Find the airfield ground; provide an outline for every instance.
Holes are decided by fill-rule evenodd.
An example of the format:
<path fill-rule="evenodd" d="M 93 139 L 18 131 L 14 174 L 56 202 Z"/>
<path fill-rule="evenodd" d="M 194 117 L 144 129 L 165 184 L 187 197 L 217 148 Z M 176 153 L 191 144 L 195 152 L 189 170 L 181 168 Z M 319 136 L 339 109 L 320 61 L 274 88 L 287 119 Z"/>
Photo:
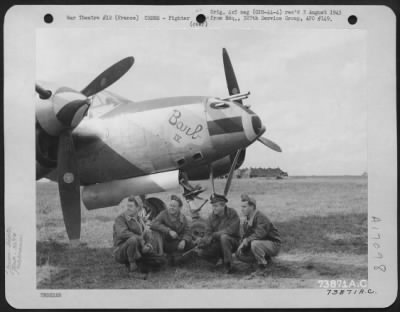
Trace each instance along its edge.
<path fill-rule="evenodd" d="M 232 275 L 223 275 L 210 264 L 200 260 L 178 267 L 167 267 L 150 275 L 148 280 L 140 280 L 129 277 L 124 266 L 115 263 L 112 256 L 112 228 L 114 219 L 121 211 L 121 207 L 115 207 L 90 211 L 82 208 L 82 230 L 81 241 L 85 243 L 78 247 L 69 247 L 59 202 L 57 184 L 51 183 L 37 182 L 37 287 L 41 289 L 104 289 L 135 288 L 139 289 L 188 288 L 318 288 L 318 280 L 343 279 L 367 279 L 367 177 L 291 177 L 283 180 L 247 179 L 237 179 L 233 181 L 229 197 L 229 205 L 240 210 L 240 193 L 245 192 L 253 195 L 257 200 L 259 209 L 265 212 L 280 231 L 283 241 L 282 250 L 270 270 L 269 276 L 246 279 L 251 269 L 248 265 L 236 263 L 237 271 Z M 226 180 L 216 180 L 216 190 L 222 191 Z M 165 200 L 171 192 L 154 195 Z M 210 209 L 207 204 L 202 211 L 205 216 Z M 203 181 L 202 185 L 209 187 L 208 181 Z M 175 193 L 182 193 L 178 188 Z M 203 194 L 209 195 L 209 190 Z"/>

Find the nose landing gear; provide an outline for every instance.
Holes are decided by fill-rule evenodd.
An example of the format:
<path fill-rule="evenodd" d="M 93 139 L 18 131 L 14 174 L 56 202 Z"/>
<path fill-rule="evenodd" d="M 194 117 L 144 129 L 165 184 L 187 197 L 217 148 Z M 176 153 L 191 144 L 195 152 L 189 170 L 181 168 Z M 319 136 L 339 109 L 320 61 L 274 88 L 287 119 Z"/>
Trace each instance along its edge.
<path fill-rule="evenodd" d="M 187 200 L 194 200 L 195 198 L 199 199 L 204 200 L 203 198 L 198 195 L 200 194 L 206 190 L 206 189 L 201 187 L 200 185 L 196 185 L 194 186 L 190 184 L 186 173 L 182 172 L 180 174 L 180 178 L 179 182 L 180 184 L 183 188 L 183 197 Z"/>
<path fill-rule="evenodd" d="M 204 205 L 208 202 L 208 199 L 205 199 L 199 195 L 206 190 L 199 185 L 194 185 L 194 186 L 190 184 L 186 173 L 182 172 L 181 173 L 179 182 L 183 189 L 183 196 L 186 200 L 189 206 L 190 210 L 191 221 L 189 225 L 191 234 L 193 241 L 197 241 L 200 238 L 204 237 L 206 230 L 206 220 L 200 216 L 200 211 Z M 203 202 L 198 208 L 193 201 L 196 199 L 202 200 Z"/>

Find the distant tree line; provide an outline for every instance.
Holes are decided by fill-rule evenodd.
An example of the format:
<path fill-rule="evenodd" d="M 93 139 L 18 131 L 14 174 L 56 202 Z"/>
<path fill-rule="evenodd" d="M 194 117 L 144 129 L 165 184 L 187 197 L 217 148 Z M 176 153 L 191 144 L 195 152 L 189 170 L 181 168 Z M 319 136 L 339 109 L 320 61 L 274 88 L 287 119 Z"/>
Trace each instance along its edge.
<path fill-rule="evenodd" d="M 283 171 L 279 167 L 277 168 L 265 168 L 259 167 L 255 168 L 251 167 L 249 168 L 237 169 L 235 172 L 235 177 L 240 179 L 241 178 L 257 178 L 261 177 L 266 178 L 272 178 L 281 179 L 285 177 L 288 177 L 288 173 Z M 226 179 L 227 175 L 220 177 Z"/>

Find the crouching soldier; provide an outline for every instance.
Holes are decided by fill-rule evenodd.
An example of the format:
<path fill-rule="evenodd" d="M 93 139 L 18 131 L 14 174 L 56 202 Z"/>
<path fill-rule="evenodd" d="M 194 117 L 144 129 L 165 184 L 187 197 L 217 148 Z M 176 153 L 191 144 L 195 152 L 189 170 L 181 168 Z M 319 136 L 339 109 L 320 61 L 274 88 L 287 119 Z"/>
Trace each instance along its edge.
<path fill-rule="evenodd" d="M 227 207 L 226 203 L 228 201 L 224 195 L 213 194 L 210 199 L 213 210 L 207 221 L 207 226 L 205 236 L 199 241 L 198 246 L 197 254 L 206 260 L 217 263 L 220 258 L 222 258 L 224 267 L 223 269 L 224 273 L 232 273 L 232 254 L 237 248 L 239 244 L 240 230 L 240 220 L 238 214 L 234 209 Z"/>
<path fill-rule="evenodd" d="M 137 261 L 142 259 L 145 255 L 160 253 L 156 250 L 157 246 L 153 247 L 151 243 L 151 231 L 146 228 L 145 221 L 142 216 L 141 212 L 142 208 L 138 203 L 134 196 L 128 198 L 126 205 L 126 210 L 116 218 L 113 228 L 114 256 L 115 259 L 118 263 L 125 264 L 129 272 L 134 273 L 139 277 L 143 277 L 140 272 Z"/>
<path fill-rule="evenodd" d="M 250 276 L 263 275 L 268 263 L 272 257 L 277 255 L 281 246 L 281 240 L 278 231 L 265 214 L 256 209 L 256 200 L 246 194 L 242 194 L 241 197 L 242 202 L 241 207 L 243 214 L 246 218 L 243 225 L 243 237 L 240 245 L 236 253 L 238 260 L 249 263 L 258 263 L 258 269 Z"/>
<path fill-rule="evenodd" d="M 152 222 L 150 226 L 154 236 L 158 235 L 164 252 L 169 255 L 172 263 L 173 264 L 180 259 L 179 254 L 193 247 L 190 231 L 186 217 L 181 213 L 183 202 L 177 195 L 171 195 L 167 209 L 160 212 Z"/>

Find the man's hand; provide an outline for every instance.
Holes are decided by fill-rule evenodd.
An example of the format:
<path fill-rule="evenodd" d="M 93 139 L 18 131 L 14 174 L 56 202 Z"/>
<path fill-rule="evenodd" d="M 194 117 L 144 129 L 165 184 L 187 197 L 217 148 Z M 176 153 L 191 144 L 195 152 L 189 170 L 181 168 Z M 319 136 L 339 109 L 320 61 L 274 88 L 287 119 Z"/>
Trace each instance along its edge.
<path fill-rule="evenodd" d="M 219 239 L 222 233 L 220 232 L 215 232 L 213 233 L 212 234 L 212 239 L 217 240 Z"/>
<path fill-rule="evenodd" d="M 197 237 L 194 241 L 193 239 L 193 244 L 195 245 L 199 245 L 202 239 L 201 237 Z"/>
<path fill-rule="evenodd" d="M 181 240 L 178 245 L 177 248 L 179 251 L 185 250 L 184 249 L 186 244 L 185 240 Z"/>
<path fill-rule="evenodd" d="M 244 238 L 239 246 L 237 250 L 239 252 L 241 249 L 246 248 L 247 248 L 249 244 L 249 240 L 248 242 L 247 238 Z"/>
<path fill-rule="evenodd" d="M 199 242 L 199 247 L 201 247 L 209 245 L 211 242 L 212 238 L 211 236 L 207 236 L 202 238 L 201 238 Z"/>
<path fill-rule="evenodd" d="M 178 238 L 178 234 L 174 231 L 170 230 L 172 231 L 169 231 L 169 233 L 170 237 L 174 239 Z"/>

